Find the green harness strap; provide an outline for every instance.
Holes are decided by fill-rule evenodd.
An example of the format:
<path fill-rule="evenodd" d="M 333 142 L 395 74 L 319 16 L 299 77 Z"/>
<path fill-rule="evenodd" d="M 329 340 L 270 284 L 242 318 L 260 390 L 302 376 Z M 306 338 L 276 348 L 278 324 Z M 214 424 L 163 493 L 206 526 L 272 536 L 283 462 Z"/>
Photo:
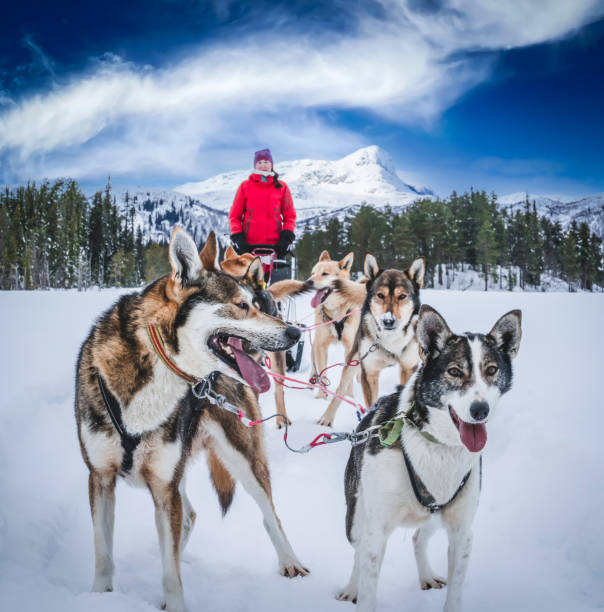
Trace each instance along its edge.
<path fill-rule="evenodd" d="M 414 426 L 424 438 L 433 443 L 440 443 L 440 441 L 429 433 L 424 431 L 419 427 L 409 418 L 408 413 L 414 407 L 411 405 L 406 412 L 400 413 L 394 418 L 384 423 L 378 430 L 378 435 L 380 443 L 383 446 L 388 447 L 392 445 L 400 438 L 405 421 Z"/>
<path fill-rule="evenodd" d="M 392 445 L 399 439 L 404 423 L 403 417 L 399 418 L 396 418 L 386 422 L 382 425 L 378 431 L 378 435 L 381 445 L 387 447 Z"/>

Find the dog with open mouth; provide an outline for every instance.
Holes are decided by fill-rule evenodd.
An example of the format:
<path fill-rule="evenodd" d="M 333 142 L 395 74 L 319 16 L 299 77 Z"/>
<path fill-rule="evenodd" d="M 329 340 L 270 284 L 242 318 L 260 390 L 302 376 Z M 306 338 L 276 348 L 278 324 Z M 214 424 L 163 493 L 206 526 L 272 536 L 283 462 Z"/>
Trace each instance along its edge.
<path fill-rule="evenodd" d="M 354 253 L 349 253 L 339 261 L 332 260 L 328 252 L 324 250 L 312 270 L 311 274 L 305 283 L 316 292 L 311 301 L 311 305 L 315 310 L 315 324 L 319 325 L 330 321 L 334 322 L 315 328 L 312 350 L 313 376 L 317 376 L 327 365 L 329 346 L 341 342 L 347 355 L 351 350 L 360 318 L 359 310 L 363 303 L 365 294 L 365 285 L 350 280 L 350 272 L 354 258 Z M 348 288 L 347 292 L 334 292 L 334 281 L 339 281 Z M 316 397 L 320 399 L 327 399 L 327 394 L 320 390 Z M 344 318 L 339 318 L 351 313 Z"/>
<path fill-rule="evenodd" d="M 305 293 L 311 289 L 307 284 L 301 281 L 290 279 L 275 282 L 267 287 L 263 277 L 251 277 L 246 273 L 255 257 L 249 253 L 238 255 L 230 245 L 226 251 L 223 260 L 220 264 L 222 269 L 229 274 L 241 279 L 248 284 L 254 295 L 254 302 L 261 311 L 272 316 L 282 317 L 283 305 L 283 300 Z M 275 383 L 274 388 L 275 403 L 279 416 L 276 420 L 277 428 L 281 428 L 286 423 L 291 426 L 291 421 L 288 416 L 285 405 L 284 390 L 282 385 Z M 285 352 L 275 352 L 269 354 L 273 370 L 281 376 L 285 376 L 286 364 Z"/>
<path fill-rule="evenodd" d="M 375 610 L 379 574 L 388 537 L 397 526 L 417 526 L 413 541 L 421 589 L 448 587 L 444 611 L 460 612 L 462 605 L 462 587 L 470 557 L 472 538 L 471 526 L 478 504 L 481 482 L 481 454 L 487 442 L 487 423 L 501 396 L 510 390 L 512 382 L 512 360 L 517 354 L 521 338 L 521 311 L 515 310 L 501 316 L 488 334 L 454 334 L 440 314 L 429 306 L 423 305 L 416 325 L 422 363 L 404 388 L 378 401 L 376 409 L 368 414 L 358 426 L 357 432 L 367 432 L 367 440 L 352 449 L 346 468 L 345 479 L 347 536 L 355 550 L 353 570 L 348 585 L 338 594 L 337 599 L 358 602 L 358 612 L 369 612 Z M 427 556 L 428 541 L 440 524 L 446 528 L 449 540 L 448 573 L 446 580 L 433 572 Z"/>
<path fill-rule="evenodd" d="M 236 407 L 240 414 L 254 421 L 261 418 L 257 395 L 270 387 L 269 377 L 260 363 L 265 351 L 284 351 L 297 341 L 301 331 L 257 309 L 249 284 L 263 275 L 259 258 L 251 262 L 242 281 L 220 271 L 216 238 L 212 231 L 200 255 L 192 238 L 181 228 L 173 230 L 169 251 L 172 273 L 156 280 L 141 291 L 124 296 L 97 320 L 81 349 L 76 370 L 75 414 L 82 456 L 89 470 L 89 493 L 95 544 L 95 572 L 93 592 L 111 591 L 114 569 L 112 549 L 116 479 L 122 475 L 129 483 L 149 488 L 154 502 L 162 559 L 165 608 L 171 612 L 181 612 L 185 609 L 179 561 L 196 516 L 184 490 L 185 472 L 191 458 L 204 449 L 207 453 L 210 474 L 224 514 L 229 508 L 238 479 L 261 508 L 265 527 L 278 556 L 280 572 L 286 576 L 306 575 L 309 571 L 298 561 L 274 509 L 269 471 L 260 427 L 245 427 L 237 416 L 221 407 L 218 397 Z M 214 403 L 209 400 L 207 388 L 212 388 Z"/>
<path fill-rule="evenodd" d="M 379 396 L 379 375 L 384 368 L 395 365 L 399 367 L 401 384 L 405 384 L 419 363 L 418 346 L 415 337 L 415 327 L 420 304 L 420 289 L 423 285 L 425 270 L 425 260 L 421 257 L 414 260 L 407 270 L 388 269 L 382 270 L 374 256 L 367 253 L 364 263 L 365 283 L 360 285 L 365 288 L 362 308 L 355 331 L 354 341 L 346 354 L 346 361 L 360 360 L 360 367 L 349 365 L 345 366 L 336 392 L 338 396 L 352 395 L 354 377 L 360 369 L 360 377 L 366 408 L 370 408 Z M 335 396 L 319 420 L 320 425 L 332 426 L 341 400 Z M 336 279 L 330 285 L 331 294 L 344 300 L 352 293 L 349 283 Z M 351 294 L 356 298 L 358 290 Z"/>

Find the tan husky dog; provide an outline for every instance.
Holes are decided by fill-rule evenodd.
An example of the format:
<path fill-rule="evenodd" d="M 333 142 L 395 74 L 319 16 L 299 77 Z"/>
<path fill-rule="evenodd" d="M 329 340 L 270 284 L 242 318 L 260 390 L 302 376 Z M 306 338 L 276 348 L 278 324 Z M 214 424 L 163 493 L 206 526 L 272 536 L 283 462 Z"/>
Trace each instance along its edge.
<path fill-rule="evenodd" d="M 360 318 L 360 309 L 364 301 L 366 292 L 364 284 L 350 281 L 350 272 L 355 255 L 351 252 L 339 261 L 332 260 L 325 249 L 321 254 L 318 262 L 313 268 L 307 283 L 316 292 L 311 301 L 311 305 L 315 310 L 315 324 L 319 325 L 335 319 L 339 320 L 315 329 L 312 349 L 313 361 L 313 375 L 317 376 L 327 365 L 329 346 L 340 341 L 344 346 L 346 356 L 351 352 Z M 340 281 L 347 291 L 334 292 L 334 281 Z M 327 395 L 322 391 L 316 396 L 321 399 L 325 399 Z M 353 313 L 346 317 L 341 319 L 338 318 L 349 313 Z M 324 424 L 321 418 L 318 423 Z"/>
<path fill-rule="evenodd" d="M 148 488 L 153 499 L 162 558 L 165 607 L 170 612 L 186 610 L 180 573 L 180 553 L 186 543 L 196 517 L 184 490 L 184 475 L 190 458 L 203 449 L 207 450 L 210 473 L 224 513 L 229 508 L 235 488 L 235 479 L 239 479 L 261 508 L 266 529 L 276 551 L 281 573 L 289 577 L 309 573 L 297 558 L 283 530 L 272 501 L 270 476 L 260 427 L 247 428 L 236 415 L 210 402 L 187 377 L 211 383 L 215 392 L 253 421 L 260 418 L 257 394 L 270 386 L 267 374 L 258 363 L 263 351 L 284 351 L 299 339 L 299 330 L 256 309 L 249 286 L 219 270 L 215 235 L 211 233 L 200 256 L 192 239 L 183 229 L 175 228 L 168 251 L 173 272 L 153 282 L 140 292 L 122 296 L 95 324 L 80 350 L 76 378 L 75 411 L 82 455 L 89 470 L 89 493 L 95 543 L 95 573 L 93 592 L 112 591 L 114 567 L 112 552 L 116 479 L 122 475 L 129 483 Z M 259 258 L 250 264 L 246 277 L 250 284 L 263 277 Z M 164 343 L 153 342 L 155 332 L 160 335 Z M 160 345 L 170 360 L 161 356 Z"/>

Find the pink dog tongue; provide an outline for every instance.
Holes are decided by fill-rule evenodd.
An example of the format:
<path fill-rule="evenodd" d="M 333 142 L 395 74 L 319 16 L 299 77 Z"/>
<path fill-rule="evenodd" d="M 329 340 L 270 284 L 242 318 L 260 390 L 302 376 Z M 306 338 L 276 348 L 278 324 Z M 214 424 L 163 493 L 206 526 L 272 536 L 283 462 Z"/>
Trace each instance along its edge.
<path fill-rule="evenodd" d="M 460 436 L 463 443 L 471 452 L 477 452 L 483 449 L 487 440 L 486 426 L 483 424 L 471 424 L 460 420 Z"/>
<path fill-rule="evenodd" d="M 228 343 L 234 354 L 238 366 L 242 376 L 247 383 L 259 393 L 266 392 L 270 387 L 270 380 L 264 369 L 248 355 L 242 350 L 242 340 L 239 338 L 230 337 Z"/>
<path fill-rule="evenodd" d="M 325 289 L 319 289 L 314 296 L 311 301 L 311 305 L 314 309 L 315 308 L 319 305 L 320 305 L 322 299 L 324 295 L 327 291 L 326 287 Z"/>

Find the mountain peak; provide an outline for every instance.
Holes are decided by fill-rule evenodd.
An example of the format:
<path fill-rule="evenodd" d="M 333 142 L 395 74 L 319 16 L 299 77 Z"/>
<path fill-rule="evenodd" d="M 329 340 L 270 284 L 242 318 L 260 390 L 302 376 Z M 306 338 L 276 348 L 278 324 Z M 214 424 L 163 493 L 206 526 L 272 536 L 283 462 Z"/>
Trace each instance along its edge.
<path fill-rule="evenodd" d="M 376 145 L 371 145 L 366 147 L 361 148 L 345 157 L 340 160 L 340 162 L 350 162 L 357 166 L 361 166 L 375 164 L 382 167 L 388 172 L 392 174 L 397 174 L 391 157 L 384 149 Z"/>

